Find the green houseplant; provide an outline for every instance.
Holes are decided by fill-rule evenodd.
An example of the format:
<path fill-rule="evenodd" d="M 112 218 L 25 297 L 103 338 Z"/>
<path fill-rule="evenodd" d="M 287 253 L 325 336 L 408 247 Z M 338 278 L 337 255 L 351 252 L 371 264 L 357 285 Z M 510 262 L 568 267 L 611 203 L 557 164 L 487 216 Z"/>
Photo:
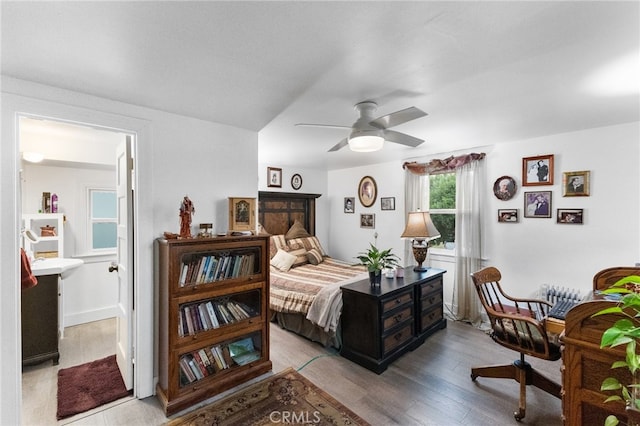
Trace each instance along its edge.
<path fill-rule="evenodd" d="M 608 314 L 619 315 L 621 318 L 615 322 L 612 326 L 605 330 L 601 338 L 600 348 L 625 345 L 625 359 L 614 362 L 610 368 L 627 368 L 632 376 L 632 383 L 625 385 L 613 377 L 606 378 L 601 385 L 601 391 L 613 391 L 618 393 L 607 398 L 604 402 L 615 401 L 623 401 L 626 405 L 630 419 L 629 424 L 639 424 L 631 417 L 636 417 L 640 408 L 640 386 L 638 378 L 640 366 L 640 357 L 636 350 L 637 344 L 640 339 L 640 276 L 632 275 L 623 278 L 614 283 L 609 289 L 603 290 L 603 294 L 624 294 L 616 306 L 599 311 L 594 316 Z M 616 416 L 609 415 L 605 421 L 605 426 L 614 426 L 620 423 Z"/>
<path fill-rule="evenodd" d="M 383 269 L 393 268 L 398 266 L 399 257 L 392 253 L 392 249 L 380 250 L 374 245 L 370 243 L 370 247 L 367 251 L 359 253 L 356 257 L 360 262 L 358 264 L 365 266 L 369 273 L 371 284 L 380 284 L 382 272 Z"/>

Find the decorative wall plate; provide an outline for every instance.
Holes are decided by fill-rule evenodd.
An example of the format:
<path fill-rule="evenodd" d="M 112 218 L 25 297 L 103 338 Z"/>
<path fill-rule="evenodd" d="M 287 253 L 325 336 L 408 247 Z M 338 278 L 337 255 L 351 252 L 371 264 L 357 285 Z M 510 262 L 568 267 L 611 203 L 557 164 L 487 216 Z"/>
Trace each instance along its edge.
<path fill-rule="evenodd" d="M 508 176 L 501 176 L 494 182 L 493 189 L 494 195 L 499 199 L 505 201 L 510 200 L 515 194 L 517 190 L 517 185 L 514 179 Z"/>

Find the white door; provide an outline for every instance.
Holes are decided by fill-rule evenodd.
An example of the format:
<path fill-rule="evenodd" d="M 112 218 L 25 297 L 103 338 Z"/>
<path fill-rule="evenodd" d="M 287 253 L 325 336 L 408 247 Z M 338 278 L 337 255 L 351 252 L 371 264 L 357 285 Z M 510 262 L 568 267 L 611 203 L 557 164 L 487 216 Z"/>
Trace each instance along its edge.
<path fill-rule="evenodd" d="M 117 208 L 117 264 L 111 266 L 110 271 L 116 271 L 118 278 L 118 297 L 117 342 L 116 357 L 125 385 L 128 390 L 133 388 L 133 326 L 134 322 L 133 313 L 133 225 L 132 184 L 131 186 L 133 163 L 131 153 L 131 136 L 127 135 L 126 140 L 116 150 Z"/>

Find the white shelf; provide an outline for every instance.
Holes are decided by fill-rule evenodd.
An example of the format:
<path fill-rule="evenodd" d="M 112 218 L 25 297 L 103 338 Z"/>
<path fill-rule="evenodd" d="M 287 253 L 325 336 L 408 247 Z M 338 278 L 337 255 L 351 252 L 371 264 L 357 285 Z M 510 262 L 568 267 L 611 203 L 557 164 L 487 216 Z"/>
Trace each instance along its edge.
<path fill-rule="evenodd" d="M 24 249 L 35 257 L 55 257 L 64 258 L 64 214 L 60 213 L 50 213 L 44 214 L 40 213 L 38 214 L 23 214 L 23 225 L 26 229 L 30 229 L 39 237 L 39 241 L 34 243 L 24 237 Z M 56 236 L 40 236 L 41 231 L 40 227 L 51 226 L 55 228 Z M 57 253 L 57 256 L 52 256 L 53 251 Z M 44 256 L 38 256 L 37 253 L 44 254 Z"/>

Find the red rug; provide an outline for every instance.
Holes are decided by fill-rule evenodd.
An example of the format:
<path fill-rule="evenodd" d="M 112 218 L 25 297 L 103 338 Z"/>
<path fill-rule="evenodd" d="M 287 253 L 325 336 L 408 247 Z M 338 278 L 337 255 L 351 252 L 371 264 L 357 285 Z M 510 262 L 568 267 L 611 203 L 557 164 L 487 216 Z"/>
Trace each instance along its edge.
<path fill-rule="evenodd" d="M 129 395 L 116 362 L 116 356 L 112 355 L 105 358 L 65 369 L 58 370 L 58 384 L 57 399 L 58 403 L 57 414 L 58 420 L 86 411 Z"/>

